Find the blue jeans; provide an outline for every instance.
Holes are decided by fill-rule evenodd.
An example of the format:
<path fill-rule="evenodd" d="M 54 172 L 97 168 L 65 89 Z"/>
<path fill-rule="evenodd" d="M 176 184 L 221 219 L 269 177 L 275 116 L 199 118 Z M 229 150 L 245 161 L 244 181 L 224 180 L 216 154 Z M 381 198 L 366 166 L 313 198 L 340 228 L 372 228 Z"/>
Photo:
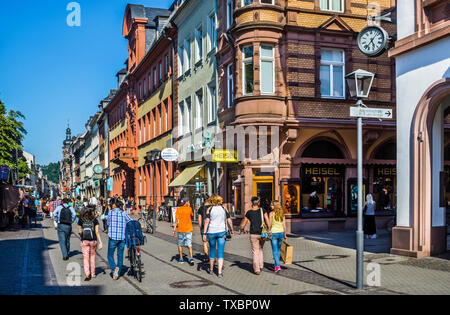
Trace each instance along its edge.
<path fill-rule="evenodd" d="M 216 247 L 218 247 L 217 252 L 218 259 L 224 259 L 224 251 L 226 240 L 226 232 L 220 232 L 222 233 L 207 234 L 207 238 L 209 242 L 210 248 L 209 256 L 210 260 L 211 260 L 215 259 L 216 251 Z"/>
<path fill-rule="evenodd" d="M 57 231 L 59 242 L 63 257 L 69 257 L 70 249 L 70 238 L 72 231 L 72 227 L 71 225 L 63 224 L 58 224 L 57 229 Z"/>
<path fill-rule="evenodd" d="M 115 240 L 109 239 L 108 248 L 108 261 L 112 272 L 114 272 L 115 268 L 119 266 L 119 276 L 121 272 L 123 265 L 123 257 L 125 245 L 125 240 Z M 114 259 L 114 254 L 117 247 L 117 266 Z"/>
<path fill-rule="evenodd" d="M 275 263 L 275 267 L 280 267 L 280 257 L 281 247 L 284 237 L 284 233 L 276 233 L 272 234 L 272 241 L 271 239 L 273 255 Z"/>

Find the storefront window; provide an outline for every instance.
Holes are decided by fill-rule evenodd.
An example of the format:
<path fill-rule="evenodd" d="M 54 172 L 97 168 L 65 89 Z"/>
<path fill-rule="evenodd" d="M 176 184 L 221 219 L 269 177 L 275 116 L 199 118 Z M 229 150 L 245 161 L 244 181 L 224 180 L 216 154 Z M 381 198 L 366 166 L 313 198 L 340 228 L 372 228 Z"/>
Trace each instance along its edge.
<path fill-rule="evenodd" d="M 385 212 L 391 212 L 395 210 L 396 206 L 396 199 L 395 192 L 397 191 L 396 186 L 396 167 L 375 167 L 374 170 L 373 194 L 376 205 L 377 214 L 382 214 Z"/>
<path fill-rule="evenodd" d="M 300 184 L 285 184 L 283 190 L 283 191 L 284 210 L 286 214 L 299 214 L 300 212 Z"/>
<path fill-rule="evenodd" d="M 353 216 L 357 215 L 358 207 L 358 188 L 357 179 L 349 179 L 348 182 L 348 211 L 349 209 L 348 214 L 349 216 Z M 365 202 L 366 201 L 367 189 L 367 183 L 365 179 L 363 182 L 363 206 Z"/>
<path fill-rule="evenodd" d="M 301 213 L 303 217 L 327 217 L 340 216 L 343 211 L 342 203 L 343 197 L 342 195 L 343 191 L 342 186 L 343 184 L 344 168 L 338 166 L 306 165 L 302 167 L 301 174 L 302 179 L 301 184 Z"/>

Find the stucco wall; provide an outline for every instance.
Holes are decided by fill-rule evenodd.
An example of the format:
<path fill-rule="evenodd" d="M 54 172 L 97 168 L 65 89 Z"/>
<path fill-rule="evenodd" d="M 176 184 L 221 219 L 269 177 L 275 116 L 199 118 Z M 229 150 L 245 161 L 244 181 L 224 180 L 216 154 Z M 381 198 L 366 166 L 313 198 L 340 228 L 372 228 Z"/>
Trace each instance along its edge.
<path fill-rule="evenodd" d="M 448 52 L 450 51 L 450 38 L 446 38 L 399 56 L 396 59 L 397 87 L 397 141 L 398 145 L 397 160 L 398 198 L 397 202 L 398 208 L 397 224 L 400 226 L 411 226 L 411 195 L 410 191 L 411 175 L 411 166 L 410 162 L 411 154 L 411 127 L 412 121 L 417 104 L 425 92 L 433 83 L 442 78 L 446 78 L 450 77 L 450 60 Z"/>

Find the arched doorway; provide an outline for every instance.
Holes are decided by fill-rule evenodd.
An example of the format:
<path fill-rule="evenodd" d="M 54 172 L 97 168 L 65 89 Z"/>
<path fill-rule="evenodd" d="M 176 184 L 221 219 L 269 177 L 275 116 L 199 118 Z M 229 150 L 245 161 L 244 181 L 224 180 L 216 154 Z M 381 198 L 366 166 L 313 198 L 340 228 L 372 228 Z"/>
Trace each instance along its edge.
<path fill-rule="evenodd" d="M 300 209 L 302 218 L 322 218 L 344 216 L 344 206 L 345 162 L 348 156 L 345 148 L 334 140 L 325 138 L 319 138 L 312 140 L 301 148 L 299 154 L 301 164 L 300 171 Z"/>
<path fill-rule="evenodd" d="M 450 79 L 441 79 L 433 84 L 423 95 L 416 108 L 411 128 L 411 159 L 410 163 L 411 178 L 410 187 L 411 205 L 410 209 L 397 209 L 397 220 L 398 226 L 393 229 L 392 253 L 418 257 L 424 257 L 441 253 L 446 251 L 446 234 L 444 168 L 444 113 L 450 105 Z M 400 145 L 397 150 L 401 151 Z"/>

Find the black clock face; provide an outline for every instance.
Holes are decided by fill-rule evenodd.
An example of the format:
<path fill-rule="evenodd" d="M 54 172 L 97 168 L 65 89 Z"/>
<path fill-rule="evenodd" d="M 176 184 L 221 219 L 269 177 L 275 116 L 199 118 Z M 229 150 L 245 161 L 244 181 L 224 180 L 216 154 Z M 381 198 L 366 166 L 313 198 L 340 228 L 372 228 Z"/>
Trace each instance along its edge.
<path fill-rule="evenodd" d="M 375 56 L 383 52 L 386 47 L 387 39 L 386 32 L 382 29 L 378 27 L 371 26 L 366 28 L 362 30 L 358 36 L 358 46 L 361 51 L 365 54 L 369 56 Z"/>

